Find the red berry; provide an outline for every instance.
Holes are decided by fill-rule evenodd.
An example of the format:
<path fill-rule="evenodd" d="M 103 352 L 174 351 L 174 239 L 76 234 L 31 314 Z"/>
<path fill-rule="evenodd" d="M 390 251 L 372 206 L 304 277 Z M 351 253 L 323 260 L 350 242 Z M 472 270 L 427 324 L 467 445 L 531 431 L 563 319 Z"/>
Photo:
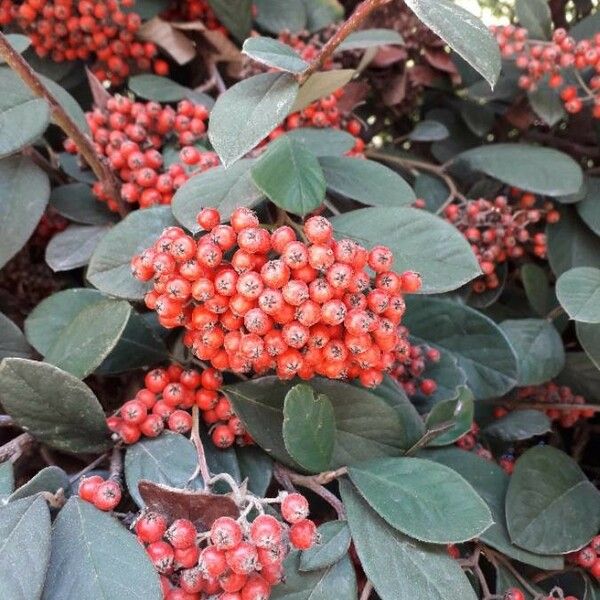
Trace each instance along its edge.
<path fill-rule="evenodd" d="M 291 526 L 289 534 L 290 541 L 297 549 L 306 550 L 312 547 L 318 540 L 318 533 L 315 523 L 309 519 L 303 519 L 303 520 L 296 522 Z"/>
<path fill-rule="evenodd" d="M 142 514 L 135 524 L 135 531 L 138 538 L 142 541 L 147 544 L 159 541 L 163 536 L 167 528 L 167 522 L 164 516 L 154 512 L 147 512 Z"/>
<path fill-rule="evenodd" d="M 309 505 L 307 499 L 299 493 L 289 493 L 283 500 L 281 506 L 281 514 L 286 521 L 293 524 L 306 519 L 309 514 Z"/>
<path fill-rule="evenodd" d="M 181 549 L 188 548 L 195 544 L 197 532 L 196 528 L 192 522 L 186 519 L 176 519 L 171 525 L 167 531 L 165 537 L 175 549 Z"/>
<path fill-rule="evenodd" d="M 94 496 L 97 489 L 104 481 L 102 477 L 98 475 L 87 477 L 83 477 L 80 481 L 78 489 L 78 493 L 81 499 L 91 503 L 94 501 Z"/>
<path fill-rule="evenodd" d="M 99 509 L 105 511 L 111 511 L 119 504 L 122 494 L 120 485 L 116 481 L 108 480 L 100 484 L 96 489 L 93 498 L 94 505 Z"/>
<path fill-rule="evenodd" d="M 210 539 L 217 549 L 222 550 L 230 550 L 240 544 L 243 538 L 243 532 L 238 522 L 229 517 L 220 517 L 214 521 L 210 531 Z"/>
<path fill-rule="evenodd" d="M 147 546 L 146 550 L 155 568 L 159 573 L 168 574 L 172 571 L 174 560 L 174 549 L 169 543 L 162 541 L 157 541 Z"/>

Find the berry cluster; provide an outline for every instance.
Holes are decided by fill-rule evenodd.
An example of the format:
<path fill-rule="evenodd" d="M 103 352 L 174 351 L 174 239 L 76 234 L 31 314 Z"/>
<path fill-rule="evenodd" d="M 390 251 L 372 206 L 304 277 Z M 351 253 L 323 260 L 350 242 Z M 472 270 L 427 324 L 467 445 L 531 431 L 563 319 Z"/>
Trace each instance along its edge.
<path fill-rule="evenodd" d="M 596 535 L 587 546 L 577 552 L 567 555 L 567 560 L 572 564 L 574 564 L 588 571 L 596 580 L 600 580 L 600 535 Z"/>
<path fill-rule="evenodd" d="M 161 15 L 165 20 L 172 21 L 179 21 L 188 22 L 201 21 L 205 28 L 211 31 L 218 31 L 227 37 L 229 34 L 228 30 L 221 24 L 207 0 L 174 0 L 173 4 Z"/>
<path fill-rule="evenodd" d="M 409 344 L 407 340 L 408 334 L 407 329 L 402 337 L 406 342 L 406 346 L 396 352 L 397 363 L 393 367 L 391 374 L 400 382 L 408 396 L 414 396 L 419 392 L 428 397 L 437 390 L 437 383 L 432 379 L 422 377 L 428 363 L 437 363 L 440 359 L 440 353 L 437 349 L 422 345 L 418 346 Z"/>
<path fill-rule="evenodd" d="M 234 414 L 229 400 L 218 392 L 222 382 L 221 373 L 211 368 L 200 371 L 192 368 L 184 369 L 178 365 L 172 364 L 167 369 L 157 368 L 150 371 L 145 376 L 145 387 L 139 390 L 134 398 L 124 403 L 116 414 L 107 418 L 107 426 L 126 444 L 133 444 L 143 436 L 150 437 L 157 437 L 167 428 L 172 431 L 183 434 L 191 431 L 192 425 L 191 407 L 197 406 L 201 412 L 204 422 L 210 427 L 211 437 L 215 445 L 221 448 L 230 447 L 236 440 L 242 444 L 251 444 L 252 440 L 245 430 L 243 424 Z"/>
<path fill-rule="evenodd" d="M 542 259 L 546 256 L 546 238 L 541 229 L 542 222 L 555 223 L 561 218 L 550 202 L 545 202 L 538 208 L 539 201 L 534 194 L 511 190 L 511 200 L 506 196 L 499 196 L 492 200 L 481 198 L 476 200 L 458 201 L 447 206 L 444 213 L 446 220 L 455 226 L 467 239 L 470 243 L 484 275 L 473 283 L 473 290 L 477 293 L 482 293 L 488 289 L 496 289 L 501 284 L 495 268 L 509 259 L 517 259 L 529 252 Z"/>
<path fill-rule="evenodd" d="M 31 238 L 31 243 L 36 246 L 45 247 L 54 235 L 63 231 L 68 227 L 69 222 L 66 218 L 50 209 L 48 209 L 42 216 Z"/>
<path fill-rule="evenodd" d="M 165 600 L 188 600 L 218 597 L 223 600 L 269 600 L 272 588 L 283 580 L 283 561 L 291 547 L 303 550 L 310 549 L 318 540 L 318 533 L 314 522 L 307 518 L 309 512 L 308 501 L 299 493 L 286 494 L 281 503 L 281 514 L 290 525 L 286 525 L 273 516 L 261 513 L 249 524 L 243 516 L 236 520 L 227 516 L 217 518 L 206 533 L 199 533 L 193 522 L 186 519 L 177 519 L 169 525 L 166 517 L 156 512 L 143 512 L 134 524 L 134 529 L 139 540 L 146 545 L 146 550 L 155 568 L 161 576 L 161 583 Z"/>
<path fill-rule="evenodd" d="M 115 509 L 121 500 L 122 492 L 120 484 L 116 481 L 112 479 L 105 480 L 98 475 L 91 476 L 82 478 L 79 485 L 78 492 L 80 498 L 92 504 L 101 511 L 111 511 Z"/>
<path fill-rule="evenodd" d="M 514 587 L 510 587 L 505 593 L 502 600 L 526 600 L 527 596 L 520 588 Z M 559 598 L 564 598 L 564 600 L 578 600 L 577 597 L 571 595 L 565 596 L 561 594 Z M 557 598 L 552 594 L 548 596 L 540 597 L 540 600 L 554 600 Z"/>
<path fill-rule="evenodd" d="M 182 100 L 175 109 L 169 106 L 162 106 L 156 102 L 135 102 L 124 96 L 116 95 L 108 100 L 105 109 L 97 108 L 86 115 L 98 153 L 105 157 L 122 182 L 121 195 L 126 202 L 145 208 L 160 204 L 169 204 L 175 191 L 189 179 L 191 172 L 203 171 L 219 164 L 218 156 L 213 152 L 202 152 L 192 145 L 205 134 L 208 112 L 204 106 L 195 104 L 188 100 Z M 180 148 L 180 161 L 167 166 L 161 151 L 174 134 Z M 94 193 L 100 200 L 105 201 L 111 210 L 117 210 L 117 202 L 105 190 L 99 181 L 94 187 Z M 66 150 L 75 154 L 78 148 L 69 138 L 65 143 Z"/>
<path fill-rule="evenodd" d="M 93 61 L 92 70 L 101 81 L 109 81 L 113 84 L 119 84 L 127 78 L 132 70 L 148 71 L 153 67 L 156 74 L 167 75 L 169 67 L 167 62 L 157 58 L 157 48 L 154 43 L 136 41 L 136 35 L 142 23 L 141 17 L 136 12 L 124 12 L 121 7 L 131 8 L 136 0 L 29 0 L 19 3 L 9 0 L 1 0 L 0 5 L 0 24 L 5 25 L 14 20 L 29 38 L 38 56 L 48 57 L 55 62 L 82 60 Z"/>
<path fill-rule="evenodd" d="M 421 286 L 421 277 L 411 270 L 400 275 L 392 271 L 393 255 L 389 248 L 378 246 L 369 251 L 350 239 L 334 240 L 332 224 L 323 217 L 311 217 L 303 224 L 307 243 L 298 240 L 294 229 L 286 225 L 271 232 L 260 226 L 255 212 L 245 208 L 236 209 L 231 217 L 231 225 L 221 224 L 218 210 L 206 208 L 198 214 L 198 223 L 207 233 L 196 240 L 177 227 L 167 228 L 153 246 L 132 259 L 132 274 L 141 281 L 154 281 L 154 288 L 144 297 L 147 307 L 157 311 L 161 325 L 169 328 L 183 326 L 187 329 L 184 342 L 200 360 L 210 361 L 217 370 L 231 370 L 237 373 L 264 373 L 274 368 L 279 378 L 287 380 L 297 375 L 308 380 L 317 374 L 330 378 L 358 379 L 367 387 L 377 386 L 395 361 L 395 352 L 403 347 L 404 341 L 398 327 L 405 310 L 404 293 L 417 292 Z M 367 267 L 376 273 L 374 278 L 366 271 Z M 225 253 L 232 257 L 225 261 Z"/>
<path fill-rule="evenodd" d="M 574 114 L 580 112 L 586 104 L 592 105 L 592 113 L 595 119 L 600 119 L 600 34 L 596 34 L 593 38 L 579 41 L 569 36 L 563 28 L 555 29 L 551 42 L 530 40 L 526 29 L 517 27 L 511 26 L 492 28 L 503 56 L 507 58 L 514 58 L 517 67 L 525 72 L 519 79 L 519 84 L 522 89 L 529 91 L 534 90 L 542 79 L 546 77 L 549 86 L 554 89 L 560 89 L 560 96 L 567 112 Z M 574 70 L 578 79 L 579 85 L 567 84 L 562 71 L 566 69 Z M 590 69 L 594 74 L 587 83 L 584 78 Z"/>
<path fill-rule="evenodd" d="M 480 426 L 475 422 L 473 422 L 469 431 L 456 441 L 455 445 L 466 451 L 473 451 L 477 456 L 493 462 L 494 458 L 491 452 L 481 442 L 479 438 Z M 516 459 L 513 451 L 510 450 L 503 453 L 497 461 L 500 467 L 509 475 L 513 472 Z"/>

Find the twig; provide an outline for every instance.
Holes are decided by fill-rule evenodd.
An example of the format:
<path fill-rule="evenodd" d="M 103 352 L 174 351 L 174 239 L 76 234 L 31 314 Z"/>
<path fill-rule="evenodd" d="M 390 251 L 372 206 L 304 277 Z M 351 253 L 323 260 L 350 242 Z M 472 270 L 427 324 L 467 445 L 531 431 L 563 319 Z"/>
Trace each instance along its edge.
<path fill-rule="evenodd" d="M 547 321 L 553 322 L 551 321 L 553 321 L 560 316 L 565 312 L 563 308 L 559 305 L 549 312 L 547 316 L 545 317 Z"/>
<path fill-rule="evenodd" d="M 196 449 L 198 463 L 194 473 L 187 482 L 189 483 L 200 474 L 206 487 L 209 487 L 211 478 L 203 444 L 200 436 L 199 423 L 199 410 L 197 406 L 192 407 L 193 424 L 190 438 Z"/>
<path fill-rule="evenodd" d="M 0 447 L 0 463 L 10 460 L 14 463 L 28 450 L 35 444 L 35 438 L 29 433 L 25 432 L 14 438 Z"/>
<path fill-rule="evenodd" d="M 70 477 L 70 483 L 74 482 L 81 477 L 94 469 L 98 466 L 105 460 L 109 457 L 110 453 L 106 452 L 97 458 L 81 470 Z"/>
<path fill-rule="evenodd" d="M 327 209 L 335 215 L 338 215 L 342 213 L 337 209 L 337 208 L 330 200 L 326 198 L 324 201 L 324 204 Z"/>
<path fill-rule="evenodd" d="M 373 591 L 373 584 L 368 579 L 364 586 L 361 593 L 360 600 L 368 600 L 370 597 Z"/>
<path fill-rule="evenodd" d="M 0 56 L 31 90 L 36 96 L 44 99 L 48 102 L 54 122 L 72 139 L 81 154 L 95 174 L 105 187 L 107 192 L 117 200 L 120 216 L 125 216 L 128 210 L 120 195 L 117 179 L 107 163 L 96 153 L 93 143 L 64 109 L 53 94 L 42 82 L 39 77 L 26 61 L 11 45 L 4 34 L 0 31 Z"/>
<path fill-rule="evenodd" d="M 109 470 L 110 474 L 109 477 L 116 481 L 120 481 L 123 467 L 123 463 L 120 445 L 116 445 L 113 449 L 111 454 Z"/>
<path fill-rule="evenodd" d="M 344 22 L 340 26 L 334 34 L 322 48 L 318 54 L 303 73 L 301 73 L 298 80 L 301 85 L 306 82 L 308 78 L 316 72 L 320 70 L 332 55 L 338 46 L 367 19 L 372 12 L 385 4 L 389 3 L 392 0 L 365 0 L 357 7 L 351 16 Z"/>
<path fill-rule="evenodd" d="M 224 93 L 227 89 L 216 64 L 214 61 L 209 61 L 209 72 L 211 76 L 211 80 L 213 81 L 213 86 L 216 87 L 219 93 L 220 94 Z"/>
<path fill-rule="evenodd" d="M 539 593 L 530 584 L 514 567 L 511 562 L 502 555 L 494 551 L 487 547 L 485 547 L 485 553 L 489 558 L 498 562 L 510 572 L 525 590 L 535 598 L 539 597 Z"/>

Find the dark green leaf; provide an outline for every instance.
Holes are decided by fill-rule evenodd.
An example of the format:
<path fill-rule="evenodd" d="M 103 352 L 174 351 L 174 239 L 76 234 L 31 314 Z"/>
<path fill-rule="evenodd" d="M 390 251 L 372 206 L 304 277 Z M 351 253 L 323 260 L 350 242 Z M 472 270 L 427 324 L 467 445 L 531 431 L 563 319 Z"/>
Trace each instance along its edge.
<path fill-rule="evenodd" d="M 4 34 L 7 40 L 14 50 L 21 54 L 31 45 L 31 41 L 29 37 L 25 35 L 13 33 L 14 34 Z M 0 58 L 0 65 L 5 63 L 4 59 Z"/>
<path fill-rule="evenodd" d="M 9 319 L 0 312 L 0 360 L 6 357 L 20 357 L 25 358 L 31 355 L 31 350 L 21 330 Z"/>
<path fill-rule="evenodd" d="M 127 598 L 133 600 L 160 600 L 162 596 L 158 575 L 139 541 L 110 515 L 97 509 L 91 504 L 73 496 L 61 511 L 54 525 L 52 535 L 52 549 L 43 596 L 43 600 L 80 600 L 86 598 L 97 600 L 110 600 L 118 598 Z M 115 568 L 115 553 L 118 549 L 119 568 Z"/>
<path fill-rule="evenodd" d="M 495 590 L 498 595 L 503 598 L 505 594 L 515 588 L 523 591 L 524 600 L 534 600 L 534 596 L 526 589 L 522 589 L 522 583 L 515 577 L 514 573 L 510 571 L 506 568 L 499 564 L 495 569 L 496 573 Z M 536 593 L 542 594 L 542 590 L 530 583 L 531 589 L 536 590 Z"/>
<path fill-rule="evenodd" d="M 42 82 L 54 96 L 57 101 L 65 111 L 84 133 L 90 136 L 91 132 L 84 111 L 75 98 L 60 85 L 47 77 L 40 75 Z"/>
<path fill-rule="evenodd" d="M 151 74 L 141 74 L 130 78 L 128 84 L 130 90 L 140 97 L 149 100 L 161 102 L 176 102 L 188 97 L 191 90 L 167 78 Z"/>
<path fill-rule="evenodd" d="M 66 493 L 70 485 L 69 477 L 64 470 L 56 466 L 50 466 L 41 470 L 31 479 L 19 488 L 8 498 L 8 502 L 13 502 L 46 491 L 54 494 L 61 489 Z"/>
<path fill-rule="evenodd" d="M 106 225 L 114 222 L 114 214 L 109 211 L 104 203 L 98 201 L 93 194 L 90 186 L 83 183 L 72 183 L 59 186 L 53 189 L 49 199 L 50 206 L 60 214 L 73 221 L 84 224 L 93 225 Z"/>
<path fill-rule="evenodd" d="M 209 128 L 209 139 L 226 167 L 232 164 L 252 149 L 270 133 L 285 117 L 289 113 L 298 94 L 298 84 L 293 75 L 286 73 L 266 73 L 251 77 L 236 84 L 219 97 L 212 111 Z"/>
<path fill-rule="evenodd" d="M 329 521 L 321 525 L 318 529 L 321 541 L 310 549 L 302 552 L 299 564 L 299 571 L 312 571 L 328 567 L 336 563 L 345 555 L 349 548 L 351 540 L 350 531 L 346 521 Z"/>
<path fill-rule="evenodd" d="M 521 268 L 521 277 L 527 298 L 531 306 L 539 316 L 546 316 L 552 309 L 555 303 L 554 298 L 554 294 L 550 287 L 548 277 L 545 270 L 541 267 L 533 263 L 526 263 Z"/>
<path fill-rule="evenodd" d="M 472 149 L 465 152 L 456 157 L 455 161 L 466 164 L 474 170 L 482 172 L 504 183 L 529 191 L 550 196 L 558 196 L 578 192 L 583 182 L 583 176 L 580 166 L 568 155 L 550 148 L 532 146 L 524 144 L 493 144 Z"/>
<path fill-rule="evenodd" d="M 552 31 L 552 20 L 550 8 L 547 0 L 516 0 L 515 7 L 515 11 L 517 19 L 520 25 L 528 30 L 530 36 L 535 39 L 549 39 Z"/>
<path fill-rule="evenodd" d="M 75 377 L 49 364 L 18 358 L 5 358 L 0 365 L 0 401 L 7 413 L 11 415 L 20 426 L 30 431 L 32 435 L 41 441 L 60 450 L 76 453 L 86 453 L 101 452 L 109 445 L 108 432 L 102 407 L 90 389 L 82 382 Z"/>
<path fill-rule="evenodd" d="M 577 337 L 582 347 L 592 362 L 600 369 L 600 324 L 581 323 L 577 323 L 576 326 Z"/>
<path fill-rule="evenodd" d="M 305 7 L 307 16 L 307 23 L 306 27 L 309 31 L 314 32 L 322 29 L 343 18 L 344 14 L 344 8 L 338 0 L 301 0 Z"/>
<path fill-rule="evenodd" d="M 337 47 L 337 52 L 349 50 L 371 48 L 386 45 L 403 45 L 404 41 L 401 35 L 396 31 L 392 29 L 375 28 L 371 29 L 366 29 L 352 33 Z"/>
<path fill-rule="evenodd" d="M 324 174 L 328 189 L 349 198 L 371 206 L 379 206 L 396 207 L 412 204 L 416 198 L 415 193 L 402 177 L 388 167 L 373 161 L 355 158 L 327 156 L 319 159 Z"/>
<path fill-rule="evenodd" d="M 273 461 L 267 453 L 257 446 L 253 445 L 236 447 L 236 452 L 242 480 L 248 479 L 248 488 L 251 492 L 260 497 L 264 497 L 272 479 L 273 467 Z"/>
<path fill-rule="evenodd" d="M 549 446 L 539 446 L 530 449 L 518 459 L 509 486 L 506 498 L 506 514 L 509 534 L 513 542 L 523 548 L 535 552 L 553 554 L 564 554 L 584 546 L 600 528 L 600 494 L 574 461 L 567 454 Z"/>
<path fill-rule="evenodd" d="M 0 587 L 2 597 L 8 600 L 31 600 L 40 598 L 50 554 L 50 514 L 45 501 L 41 498 L 29 498 L 12 503 L 0 510 Z"/>
<path fill-rule="evenodd" d="M 600 371 L 584 352 L 567 353 L 565 368 L 559 376 L 558 380 L 561 384 L 568 385 L 577 394 L 581 394 L 586 398 L 588 402 L 600 401 Z"/>
<path fill-rule="evenodd" d="M 165 228 L 175 224 L 169 207 L 160 207 L 133 212 L 117 225 L 101 240 L 93 254 L 87 270 L 87 279 L 102 292 L 121 298 L 136 300 L 143 298 L 144 293 L 149 289 L 150 285 L 136 280 L 131 273 L 130 263 L 133 256 L 153 244 Z"/>
<path fill-rule="evenodd" d="M 334 69 L 336 70 L 323 71 L 317 72 L 310 76 L 308 80 L 302 85 L 289 112 L 296 112 L 303 109 L 314 101 L 329 95 L 345 85 L 351 80 L 355 73 L 354 69 Z"/>
<path fill-rule="evenodd" d="M 405 534 L 420 541 L 439 544 L 463 542 L 479 536 L 492 524 L 491 514 L 487 506 L 468 482 L 455 471 L 438 463 L 418 458 L 387 458 L 372 461 L 348 468 L 350 478 L 371 507 L 393 527 Z"/>
<path fill-rule="evenodd" d="M 460 388 L 458 398 L 443 401 L 436 404 L 428 415 L 426 422 L 426 429 L 428 430 L 447 422 L 454 422 L 453 426 L 442 434 L 435 437 L 427 446 L 442 446 L 452 444 L 470 430 L 473 422 L 474 410 L 473 394 L 464 386 Z"/>
<path fill-rule="evenodd" d="M 508 535 L 504 508 L 506 492 L 510 478 L 496 463 L 480 457 L 472 452 L 467 452 L 454 447 L 423 452 L 422 456 L 439 462 L 455 470 L 466 479 L 487 503 L 492 513 L 493 525 L 484 532 L 480 538 L 484 543 L 514 559 L 546 570 L 563 568 L 563 558 L 540 555 L 532 553 L 513 545 Z"/>
<path fill-rule="evenodd" d="M 305 144 L 293 138 L 283 135 L 270 143 L 267 150 L 251 169 L 252 178 L 257 187 L 269 197 L 273 203 L 289 212 L 303 216 L 311 212 L 320 206 L 324 200 L 326 188 L 324 175 L 317 159 Z"/>
<path fill-rule="evenodd" d="M 299 552 L 292 552 L 286 559 L 284 563 L 286 578 L 285 582 L 273 588 L 270 600 L 332 600 L 355 600 L 358 594 L 356 576 L 352 563 L 348 556 L 344 556 L 339 562 L 327 568 L 308 572 L 300 570 L 301 557 Z"/>
<path fill-rule="evenodd" d="M 58 155 L 60 166 L 65 173 L 78 182 L 85 183 L 91 185 L 97 180 L 94 174 L 90 169 L 81 167 L 79 158 L 75 155 L 70 154 L 66 152 L 63 152 Z"/>
<path fill-rule="evenodd" d="M 435 213 L 449 197 L 449 190 L 444 181 L 437 177 L 424 173 L 420 173 L 416 177 L 413 186 L 415 194 L 418 198 L 424 199 L 426 204 L 426 210 Z"/>
<path fill-rule="evenodd" d="M 411 132 L 410 131 L 409 137 L 412 141 L 423 142 L 439 141 L 445 139 L 449 136 L 449 132 L 446 126 L 442 123 L 431 120 L 424 120 L 419 122 Z"/>
<path fill-rule="evenodd" d="M 485 435 L 499 439 L 506 442 L 522 441 L 533 437 L 542 435 L 551 431 L 552 427 L 551 421 L 547 415 L 537 410 L 529 409 L 523 410 L 514 410 L 507 415 L 493 422 L 482 430 Z"/>
<path fill-rule="evenodd" d="M 202 428 L 200 431 L 201 437 L 205 450 L 208 467 L 210 472 L 215 474 L 226 473 L 230 475 L 238 484 L 242 484 L 242 477 L 236 451 L 231 447 L 224 450 L 216 447 L 206 429 Z M 231 488 L 226 482 L 217 482 L 214 488 L 215 493 L 220 494 L 230 493 Z M 192 484 L 194 488 L 201 489 L 205 488 L 202 478 L 197 478 Z"/>
<path fill-rule="evenodd" d="M 44 133 L 50 121 L 50 110 L 49 105 L 45 99 L 34 97 L 29 89 L 15 72 L 3 66 L 0 70 L 0 88 L 3 92 L 0 98 L 0 130 L 2 134 L 0 141 L 0 157 L 5 157 L 18 151 L 33 142 Z"/>
<path fill-rule="evenodd" d="M 50 193 L 50 186 L 47 174 L 25 156 L 20 155 L 0 160 L 0 269 L 4 266 L 22 247 L 34 231 L 46 207 Z M 0 129 L 3 133 L 3 138 L 8 135 L 0 123 Z"/>
<path fill-rule="evenodd" d="M 600 262 L 600 238 L 591 231 L 583 222 L 572 207 L 560 207 L 561 218 L 558 223 L 547 226 L 548 259 L 553 272 L 558 277 L 570 269 L 577 267 L 597 267 Z"/>
<path fill-rule="evenodd" d="M 288 30 L 293 33 L 298 32 L 305 29 L 307 20 L 306 9 L 302 1 L 295 0 L 255 0 L 254 3 L 257 9 L 256 22 L 262 29 L 278 35 L 282 30 Z"/>
<path fill-rule="evenodd" d="M 143 439 L 127 449 L 125 457 L 125 476 L 129 492 L 138 506 L 141 508 L 145 505 L 138 491 L 138 482 L 143 479 L 177 488 L 183 488 L 195 471 L 197 461 L 196 452 L 192 443 L 185 437 L 179 434 L 167 432 L 157 438 L 151 439 Z"/>
<path fill-rule="evenodd" d="M 354 544 L 367 577 L 371 581 L 382 600 L 396 600 L 409 597 L 413 600 L 446 600 L 451 599 L 476 600 L 475 594 L 466 576 L 456 561 L 449 556 L 444 548 L 422 543 L 406 536 L 391 527 L 375 513 L 349 482 L 342 480 L 340 486 L 343 501 L 348 513 L 348 520 Z"/>
<path fill-rule="evenodd" d="M 65 230 L 54 235 L 46 247 L 46 262 L 54 272 L 68 271 L 79 268 L 88 264 L 92 254 L 100 240 L 110 230 L 110 226 L 92 226 L 71 224 Z"/>
<path fill-rule="evenodd" d="M 252 0 L 208 0 L 208 3 L 215 13 L 217 17 L 230 33 L 240 42 L 244 40 L 249 36 L 252 26 Z"/>
<path fill-rule="evenodd" d="M 566 112 L 562 101 L 559 94 L 553 89 L 546 85 L 540 84 L 535 90 L 528 92 L 529 103 L 535 112 L 545 123 L 551 127 L 555 125 L 566 117 Z M 521 0 L 524 5 L 528 0 Z"/>
<path fill-rule="evenodd" d="M 259 36 L 246 39 L 242 48 L 242 52 L 254 60 L 258 62 L 277 69 L 293 73 L 300 73 L 308 67 L 308 63 L 301 58 L 291 47 L 284 43 L 272 38 Z"/>
<path fill-rule="evenodd" d="M 439 293 L 456 289 L 480 274 L 479 266 L 467 241 L 454 227 L 440 218 L 421 210 L 407 207 L 394 208 L 384 207 L 374 207 L 357 210 L 335 217 L 332 221 L 338 236 L 352 237 L 361 243 L 370 246 L 384 244 L 394 252 L 395 258 L 394 268 L 398 271 L 414 270 L 421 274 L 423 280 L 422 293 Z"/>
<path fill-rule="evenodd" d="M 576 204 L 576 208 L 581 218 L 590 229 L 598 236 L 600 236 L 600 178 L 590 178 L 586 179 L 586 195 L 581 201 Z"/>
<path fill-rule="evenodd" d="M 0 463 L 0 502 L 3 503 L 14 490 L 15 485 L 14 472 L 14 468 L 12 462 L 10 460 Z"/>
<path fill-rule="evenodd" d="M 477 400 L 500 396 L 506 393 L 516 384 L 517 372 L 517 359 L 511 346 L 501 329 L 492 321 L 474 309 L 446 300 L 423 297 L 410 298 L 403 323 L 408 327 L 413 337 L 421 343 L 426 343 L 449 353 L 458 360 L 458 364 L 466 373 L 468 386 Z"/>
<path fill-rule="evenodd" d="M 116 346 L 127 324 L 131 311 L 131 306 L 125 301 L 104 300 L 82 309 L 60 334 L 45 356 L 46 361 L 82 379 L 94 371 Z"/>
<path fill-rule="evenodd" d="M 492 88 L 497 83 L 501 68 L 501 60 L 498 45 L 486 26 L 471 13 L 448 0 L 407 0 L 406 4 L 413 10 L 419 19 L 441 38 L 487 80 Z"/>
<path fill-rule="evenodd" d="M 307 127 L 290 130 L 286 135 L 305 144 L 315 156 L 319 157 L 326 156 L 336 156 L 344 154 L 352 149 L 355 143 L 355 138 L 347 132 L 341 130 L 330 128 L 323 129 Z"/>
<path fill-rule="evenodd" d="M 496 117 L 494 110 L 487 105 L 468 101 L 461 104 L 460 114 L 464 122 L 472 133 L 481 138 L 487 135 L 491 130 L 495 123 Z"/>
<path fill-rule="evenodd" d="M 503 321 L 500 326 L 510 342 L 517 355 L 518 369 L 518 383 L 523 386 L 541 384 L 555 377 L 564 368 L 565 355 L 561 337 L 552 324 L 544 319 L 518 319 Z"/>
<path fill-rule="evenodd" d="M 285 397 L 283 412 L 284 417 L 283 426 L 283 436 L 286 449 L 295 461 L 303 467 L 310 471 L 319 472 L 327 470 L 330 466 L 334 450 L 336 427 L 333 407 L 327 396 L 321 394 L 315 395 L 313 389 L 307 384 L 298 384 L 289 391 Z"/>
<path fill-rule="evenodd" d="M 558 279 L 556 289 L 558 299 L 569 316 L 576 321 L 588 323 L 600 323 L 600 269 L 589 267 L 577 267 L 563 273 Z"/>
<path fill-rule="evenodd" d="M 153 18 L 169 8 L 170 2 L 169 0 L 145 0 L 142 2 L 136 3 L 131 8 L 122 6 L 121 9 L 125 12 L 136 12 L 142 19 L 147 20 Z"/>

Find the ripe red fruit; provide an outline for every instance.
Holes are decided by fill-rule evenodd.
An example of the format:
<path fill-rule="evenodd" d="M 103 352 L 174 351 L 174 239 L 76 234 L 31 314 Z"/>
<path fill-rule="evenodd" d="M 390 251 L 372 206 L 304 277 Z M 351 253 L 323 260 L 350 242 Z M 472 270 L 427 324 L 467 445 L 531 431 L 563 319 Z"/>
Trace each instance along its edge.
<path fill-rule="evenodd" d="M 168 529 L 165 536 L 174 548 L 179 549 L 187 548 L 195 544 L 197 532 L 195 525 L 190 521 L 186 519 L 176 519 Z"/>
<path fill-rule="evenodd" d="M 219 577 L 227 568 L 227 563 L 225 553 L 217 548 L 216 546 L 208 546 L 201 551 L 198 566 L 205 577 Z"/>
<path fill-rule="evenodd" d="M 168 574 L 170 573 L 173 567 L 174 559 L 174 549 L 169 543 L 162 541 L 157 541 L 147 546 L 146 550 L 155 568 L 159 573 Z"/>
<path fill-rule="evenodd" d="M 271 585 L 260 575 L 257 574 L 250 577 L 242 589 L 241 594 L 241 600 L 269 600 L 271 589 Z"/>
<path fill-rule="evenodd" d="M 235 547 L 225 552 L 227 564 L 234 573 L 242 575 L 247 575 L 253 572 L 258 567 L 258 557 L 256 547 L 250 543 L 242 541 Z"/>
<path fill-rule="evenodd" d="M 233 549 L 242 542 L 243 536 L 242 530 L 238 522 L 229 517 L 220 517 L 214 521 L 210 531 L 210 539 L 217 549 L 225 551 Z"/>
<path fill-rule="evenodd" d="M 81 479 L 79 484 L 78 491 L 80 498 L 88 502 L 93 503 L 95 493 L 100 484 L 104 483 L 104 479 L 98 475 L 93 475 L 95 476 L 85 477 Z"/>
<path fill-rule="evenodd" d="M 155 512 L 147 512 L 142 514 L 135 524 L 135 531 L 138 538 L 143 542 L 148 544 L 159 541 L 165 533 L 167 528 L 167 522 L 165 517 Z"/>
<path fill-rule="evenodd" d="M 93 504 L 99 509 L 105 511 L 111 511 L 118 505 L 121 499 L 122 493 L 120 485 L 116 481 L 108 480 L 100 484 L 99 484 L 94 493 L 93 500 Z"/>
<path fill-rule="evenodd" d="M 309 514 L 309 505 L 307 499 L 299 493 L 289 493 L 283 500 L 281 506 L 281 513 L 284 519 L 288 522 L 294 524 L 307 518 Z"/>
<path fill-rule="evenodd" d="M 250 537 L 253 543 L 259 548 L 267 548 L 277 546 L 280 542 L 283 529 L 281 523 L 274 517 L 266 514 L 257 516 L 250 526 Z"/>
<path fill-rule="evenodd" d="M 289 536 L 291 544 L 300 550 L 306 550 L 312 547 L 318 540 L 318 533 L 315 523 L 309 519 L 304 519 L 294 523 L 290 529 Z"/>
<path fill-rule="evenodd" d="M 121 407 L 120 414 L 123 420 L 131 424 L 140 425 L 145 419 L 147 415 L 147 406 L 143 401 L 134 399 L 127 402 Z"/>
<path fill-rule="evenodd" d="M 514 588 L 509 588 L 506 592 L 504 596 L 504 600 L 525 600 L 525 595 L 520 589 L 512 587 Z"/>

